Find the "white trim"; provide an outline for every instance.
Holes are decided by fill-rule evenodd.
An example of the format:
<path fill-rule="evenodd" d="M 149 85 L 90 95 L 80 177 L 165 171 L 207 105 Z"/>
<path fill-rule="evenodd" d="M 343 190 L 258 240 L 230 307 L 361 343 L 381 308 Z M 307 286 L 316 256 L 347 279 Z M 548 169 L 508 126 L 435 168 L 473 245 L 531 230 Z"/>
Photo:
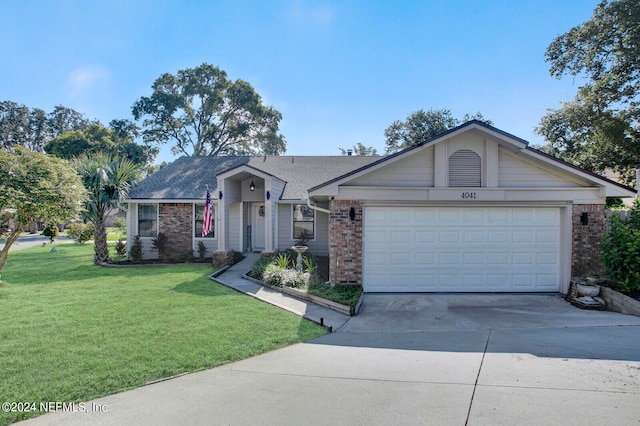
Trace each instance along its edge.
<path fill-rule="evenodd" d="M 141 240 L 149 240 L 155 238 L 155 237 L 144 236 L 140 236 L 139 224 L 140 220 L 139 207 L 142 205 L 156 205 L 156 237 L 160 231 L 159 230 L 160 225 L 159 216 L 159 208 L 160 202 L 156 202 L 154 203 L 138 203 L 136 209 L 136 221 L 135 225 L 136 231 L 134 235 L 138 235 Z"/>

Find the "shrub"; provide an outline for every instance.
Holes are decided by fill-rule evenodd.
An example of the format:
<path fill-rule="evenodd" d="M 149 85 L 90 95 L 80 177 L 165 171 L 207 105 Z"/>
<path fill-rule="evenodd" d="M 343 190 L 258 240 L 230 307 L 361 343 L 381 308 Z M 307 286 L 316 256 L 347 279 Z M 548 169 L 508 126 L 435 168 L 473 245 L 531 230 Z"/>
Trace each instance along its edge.
<path fill-rule="evenodd" d="M 160 259 L 165 260 L 167 259 L 168 251 L 169 241 L 167 237 L 164 233 L 160 232 L 153 238 L 152 243 L 152 250 L 157 251 Z"/>
<path fill-rule="evenodd" d="M 232 250 L 231 253 L 231 258 L 232 264 L 235 264 L 239 262 L 244 259 L 244 255 L 240 252 L 235 250 Z"/>
<path fill-rule="evenodd" d="M 180 253 L 176 259 L 176 262 L 183 263 L 188 263 L 192 261 L 194 257 L 194 253 L 193 250 L 187 250 L 181 253 Z"/>
<path fill-rule="evenodd" d="M 143 258 L 142 247 L 142 243 L 140 238 L 139 235 L 135 235 L 133 240 L 129 255 L 132 261 L 137 262 L 141 262 Z"/>
<path fill-rule="evenodd" d="M 73 238 L 76 243 L 83 244 L 88 241 L 93 239 L 94 231 L 94 224 L 90 222 L 86 224 L 78 223 L 70 224 L 67 229 L 66 233 L 69 237 Z"/>
<path fill-rule="evenodd" d="M 284 286 L 296 288 L 306 287 L 309 283 L 309 273 L 305 272 L 299 272 L 295 270 L 283 268 L 275 264 L 269 264 L 265 269 L 263 275 L 263 281 L 268 284 L 273 286 L 280 287 Z"/>
<path fill-rule="evenodd" d="M 263 275 L 265 270 L 268 265 L 272 264 L 274 258 L 268 257 L 262 257 L 257 261 L 255 262 L 250 271 L 250 275 L 254 278 L 259 280 L 263 280 Z"/>
<path fill-rule="evenodd" d="M 629 221 L 625 222 L 616 215 L 612 216 L 612 222 L 610 231 L 605 235 L 602 245 L 602 260 L 608 274 L 612 278 L 620 283 L 622 292 L 640 291 L 640 200 L 635 200 L 634 206 L 631 208 Z"/>
<path fill-rule="evenodd" d="M 122 239 L 118 239 L 118 240 L 115 246 L 116 251 L 119 256 L 125 256 L 126 254 L 126 245 Z"/>
<path fill-rule="evenodd" d="M 59 234 L 59 230 L 56 224 L 52 222 L 51 222 L 47 224 L 47 225 L 43 230 L 42 235 L 49 237 L 50 241 L 51 245 Z"/>
<path fill-rule="evenodd" d="M 202 261 L 205 259 L 207 250 L 205 245 L 203 241 L 199 241 L 198 244 L 198 256 L 200 261 Z"/>

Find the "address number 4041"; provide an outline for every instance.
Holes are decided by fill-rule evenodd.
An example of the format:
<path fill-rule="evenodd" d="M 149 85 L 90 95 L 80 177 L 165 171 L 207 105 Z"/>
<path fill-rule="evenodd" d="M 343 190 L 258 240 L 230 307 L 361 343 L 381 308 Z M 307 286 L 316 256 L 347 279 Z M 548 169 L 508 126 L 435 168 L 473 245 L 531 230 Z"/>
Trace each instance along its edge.
<path fill-rule="evenodd" d="M 461 197 L 463 199 L 476 199 L 476 192 L 462 192 Z"/>

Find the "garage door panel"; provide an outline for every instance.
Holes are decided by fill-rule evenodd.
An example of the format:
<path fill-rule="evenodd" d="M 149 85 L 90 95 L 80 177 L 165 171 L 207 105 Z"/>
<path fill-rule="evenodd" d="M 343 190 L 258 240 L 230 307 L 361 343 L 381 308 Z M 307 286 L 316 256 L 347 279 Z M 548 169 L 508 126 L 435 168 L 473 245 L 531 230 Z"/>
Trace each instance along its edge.
<path fill-rule="evenodd" d="M 560 249 L 560 208 L 428 207 L 367 207 L 364 216 L 363 279 L 365 291 L 418 291 L 423 292 L 446 291 L 460 292 L 497 291 L 559 291 Z"/>

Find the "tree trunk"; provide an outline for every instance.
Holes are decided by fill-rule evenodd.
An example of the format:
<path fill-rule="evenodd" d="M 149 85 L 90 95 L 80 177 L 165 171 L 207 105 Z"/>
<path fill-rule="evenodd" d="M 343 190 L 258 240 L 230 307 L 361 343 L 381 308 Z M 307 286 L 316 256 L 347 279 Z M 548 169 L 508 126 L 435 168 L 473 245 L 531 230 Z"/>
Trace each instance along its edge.
<path fill-rule="evenodd" d="M 23 231 L 22 227 L 18 226 L 12 233 L 6 236 L 5 246 L 3 248 L 0 252 L 0 269 L 1 271 L 7 261 L 10 248 L 13 244 L 18 238 Z"/>
<path fill-rule="evenodd" d="M 110 262 L 107 239 L 107 233 L 105 223 L 102 219 L 95 221 L 94 239 L 95 259 L 95 263 L 102 262 Z"/>

